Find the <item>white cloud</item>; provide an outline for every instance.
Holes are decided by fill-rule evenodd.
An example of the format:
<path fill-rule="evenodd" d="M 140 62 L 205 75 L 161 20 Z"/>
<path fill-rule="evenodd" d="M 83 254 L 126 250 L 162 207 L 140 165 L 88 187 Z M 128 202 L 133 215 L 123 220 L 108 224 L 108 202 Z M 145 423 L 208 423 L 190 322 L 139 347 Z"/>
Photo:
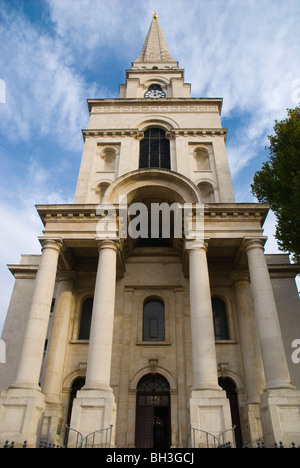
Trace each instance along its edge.
<path fill-rule="evenodd" d="M 239 128 L 239 137 L 232 142 L 233 149 L 228 153 L 235 177 L 256 155 L 259 148 L 263 148 L 266 142 L 266 135 L 271 132 L 275 119 L 284 118 L 286 107 L 293 107 L 295 92 L 294 83 L 300 76 L 300 30 L 298 26 L 300 7 L 298 0 L 252 0 L 248 3 L 237 0 L 230 0 L 225 3 L 220 0 L 157 0 L 131 1 L 129 5 L 120 0 L 114 0 L 110 2 L 89 0 L 48 0 L 52 21 L 61 40 L 65 43 L 72 43 L 77 50 L 86 53 L 90 61 L 96 55 L 108 54 L 124 56 L 133 61 L 136 57 L 130 54 L 139 53 L 150 23 L 152 9 L 156 8 L 171 54 L 185 68 L 187 79 L 191 82 L 194 96 L 224 96 L 223 116 L 230 116 L 245 112 L 249 120 Z"/>
<path fill-rule="evenodd" d="M 1 225 L 0 260 L 0 295 L 1 299 L 0 308 L 0 334 L 9 303 L 10 298 L 13 285 L 13 278 L 5 264 L 19 263 L 21 253 L 34 254 L 40 254 L 40 247 L 38 236 L 42 235 L 43 226 L 35 207 L 36 203 L 53 204 L 73 203 L 73 200 L 64 193 L 63 188 L 57 189 L 55 174 L 57 168 L 52 169 L 43 167 L 36 159 L 31 158 L 22 179 L 22 183 L 14 187 L 12 198 L 6 191 L 6 187 L 0 187 L 0 218 L 5 221 Z"/>
<path fill-rule="evenodd" d="M 1 78 L 6 82 L 6 104 L 0 106 L 0 132 L 13 139 L 17 138 L 29 141 L 35 135 L 41 136 L 49 135 L 54 139 L 59 141 L 65 148 L 74 149 L 81 143 L 80 129 L 87 124 L 88 115 L 85 101 L 89 93 L 96 94 L 96 85 L 88 84 L 75 67 L 70 57 L 60 41 L 34 28 L 32 24 L 24 17 L 19 15 L 14 11 L 8 12 L 3 9 L 2 24 L 0 31 L 1 50 L 0 61 Z"/>

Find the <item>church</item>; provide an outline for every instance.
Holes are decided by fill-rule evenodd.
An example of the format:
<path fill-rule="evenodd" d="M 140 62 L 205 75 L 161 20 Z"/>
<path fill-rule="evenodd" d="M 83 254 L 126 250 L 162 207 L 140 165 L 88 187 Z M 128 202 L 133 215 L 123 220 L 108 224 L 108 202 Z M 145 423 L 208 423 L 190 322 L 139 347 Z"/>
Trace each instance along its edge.
<path fill-rule="evenodd" d="M 266 255 L 263 226 L 269 210 L 268 204 L 236 203 L 226 151 L 227 130 L 221 124 L 222 98 L 191 98 L 191 85 L 185 82 L 184 71 L 171 56 L 156 13 L 140 55 L 126 73 L 126 83 L 121 85 L 119 99 L 94 99 L 88 101 L 90 118 L 88 128 L 83 130 L 84 148 L 75 196 L 74 204 L 36 206 L 44 228 L 41 239 L 41 255 L 22 255 L 20 265 L 7 265 L 16 279 L 2 338 L 6 345 L 6 364 L 0 364 L 0 443 L 13 440 L 20 446 L 26 439 L 30 447 L 37 447 L 41 440 L 60 445 L 129 448 L 202 448 L 224 441 L 240 448 L 246 441 L 250 447 L 263 440 L 268 447 L 277 442 L 300 444 L 300 367 L 292 361 L 292 343 L 300 337 L 300 310 L 295 278 L 300 273 L 300 266 L 290 263 L 288 255 Z"/>

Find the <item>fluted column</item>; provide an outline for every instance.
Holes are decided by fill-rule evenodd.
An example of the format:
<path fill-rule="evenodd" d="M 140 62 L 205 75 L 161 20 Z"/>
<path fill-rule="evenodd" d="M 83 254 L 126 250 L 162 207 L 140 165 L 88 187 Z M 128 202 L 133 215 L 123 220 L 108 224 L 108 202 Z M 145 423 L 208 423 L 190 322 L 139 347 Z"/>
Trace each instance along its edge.
<path fill-rule="evenodd" d="M 39 389 L 39 381 L 48 324 L 56 277 L 58 260 L 62 242 L 56 239 L 41 239 L 42 249 L 42 253 L 40 265 L 37 273 L 29 317 L 19 364 L 16 380 L 12 387 L 16 388 Z"/>
<path fill-rule="evenodd" d="M 245 239 L 243 246 L 247 253 L 251 283 L 251 287 L 261 350 L 266 380 L 266 386 L 265 390 L 280 389 L 289 389 L 293 388 L 290 377 L 277 311 L 272 285 L 264 253 L 264 247 L 265 239 Z"/>
<path fill-rule="evenodd" d="M 42 388 L 46 398 L 46 402 L 59 403 L 63 376 L 63 371 L 65 363 L 65 356 L 68 339 L 68 335 L 73 297 L 74 273 L 70 272 L 59 273 L 58 281 L 57 296 L 54 310 L 51 334 L 49 342 L 44 380 Z"/>
<path fill-rule="evenodd" d="M 97 272 L 90 338 L 85 389 L 100 390 L 110 390 L 110 385 L 111 362 L 112 352 L 113 332 L 115 305 L 116 283 L 116 264 L 118 245 L 116 242 L 108 240 L 100 242 L 99 249 L 99 259 Z"/>
<path fill-rule="evenodd" d="M 207 244 L 203 241 L 189 241 L 186 246 L 189 251 L 190 273 L 190 296 L 191 318 L 192 344 L 194 379 L 193 390 L 205 390 L 207 389 L 220 390 L 218 383 L 217 362 L 216 356 L 215 339 L 210 285 L 207 258 Z"/>

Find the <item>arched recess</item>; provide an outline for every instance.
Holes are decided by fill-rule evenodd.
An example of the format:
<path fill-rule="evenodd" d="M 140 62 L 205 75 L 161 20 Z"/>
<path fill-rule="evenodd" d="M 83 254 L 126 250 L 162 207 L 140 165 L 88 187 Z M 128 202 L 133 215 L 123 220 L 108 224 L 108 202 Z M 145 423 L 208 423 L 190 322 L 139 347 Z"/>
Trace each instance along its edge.
<path fill-rule="evenodd" d="M 196 147 L 194 151 L 194 156 L 196 163 L 197 171 L 208 171 L 211 169 L 210 164 L 209 152 L 207 148 L 205 147 L 199 146 L 201 147 Z"/>
<path fill-rule="evenodd" d="M 161 199 L 167 203 L 202 203 L 199 191 L 193 182 L 184 176 L 169 170 L 159 169 L 142 169 L 125 174 L 112 183 L 106 192 L 103 201 L 109 203 L 119 204 L 120 201 L 129 204 L 137 200 L 143 203 L 143 199 Z M 121 195 L 122 199 L 118 199 Z"/>
<path fill-rule="evenodd" d="M 98 197 L 99 204 L 100 203 L 102 203 L 106 192 L 111 183 L 111 180 L 110 182 L 106 182 L 104 181 L 99 184 L 96 189 L 96 194 Z"/>
<path fill-rule="evenodd" d="M 69 428 L 71 421 L 73 407 L 73 404 L 78 392 L 79 391 L 84 387 L 85 383 L 85 378 L 81 377 L 77 377 L 72 383 L 70 393 L 69 403 L 67 417 L 66 424 Z M 66 448 L 68 445 L 68 438 L 69 434 L 67 430 L 65 434 L 65 439 L 64 444 Z"/>
<path fill-rule="evenodd" d="M 170 131 L 174 129 L 180 128 L 179 123 L 175 120 L 169 117 L 165 116 L 163 118 L 159 115 L 154 115 L 152 114 L 150 118 L 150 116 L 145 118 L 140 118 L 133 122 L 130 128 L 137 129 L 142 132 L 146 130 L 151 127 L 157 127 L 162 129 L 166 131 L 166 132 Z"/>
<path fill-rule="evenodd" d="M 202 202 L 205 203 L 215 203 L 215 191 L 213 186 L 212 183 L 204 181 L 198 184 L 198 187 L 201 194 Z"/>
<path fill-rule="evenodd" d="M 219 377 L 219 385 L 226 393 L 227 398 L 229 399 L 233 426 L 235 426 L 235 430 L 236 448 L 243 448 L 243 443 L 241 427 L 241 423 L 239 405 L 238 399 L 237 388 L 235 382 L 231 378 L 227 377 Z"/>
<path fill-rule="evenodd" d="M 143 377 L 152 372 L 154 372 L 149 363 L 149 366 L 143 368 L 138 371 L 133 377 L 130 382 L 129 386 L 131 391 L 135 392 L 137 389 L 138 384 Z M 172 393 L 177 391 L 177 384 L 176 380 L 170 372 L 166 369 L 156 364 L 155 369 L 155 373 L 157 373 L 163 376 L 168 382 L 170 386 L 170 390 Z"/>

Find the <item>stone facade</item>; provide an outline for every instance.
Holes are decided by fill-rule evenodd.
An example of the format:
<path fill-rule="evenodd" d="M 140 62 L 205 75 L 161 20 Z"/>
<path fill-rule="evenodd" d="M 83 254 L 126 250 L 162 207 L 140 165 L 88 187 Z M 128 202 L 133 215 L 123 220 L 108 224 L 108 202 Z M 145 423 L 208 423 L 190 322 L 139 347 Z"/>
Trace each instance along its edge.
<path fill-rule="evenodd" d="M 112 425 L 112 445 L 119 447 L 175 447 L 202 446 L 205 441 L 204 431 L 218 435 L 236 425 L 237 445 L 246 440 L 250 445 L 264 438 L 267 443 L 278 441 L 300 443 L 300 370 L 291 360 L 293 340 L 300 338 L 299 299 L 294 279 L 300 270 L 300 266 L 290 264 L 288 256 L 264 256 L 263 226 L 269 206 L 260 204 L 240 204 L 235 202 L 225 145 L 227 132 L 220 123 L 222 99 L 191 98 L 190 85 L 184 82 L 184 73 L 170 55 L 158 21 L 155 14 L 141 54 L 127 73 L 126 85 L 120 85 L 120 99 L 89 100 L 90 127 L 83 131 L 85 146 L 73 205 L 37 206 L 44 228 L 41 256 L 23 256 L 20 265 L 9 265 L 16 281 L 2 337 L 7 347 L 7 365 L 0 364 L 0 441 L 10 440 L 35 446 L 40 439 L 65 444 L 66 423 L 84 436 Z M 129 207 L 138 202 L 148 207 L 153 203 L 190 207 L 189 224 L 195 222 L 196 207 L 202 207 L 202 234 L 195 239 L 186 234 L 165 240 L 160 237 L 156 243 L 142 242 L 120 232 L 135 218 Z M 141 150 L 147 129 L 160 129 L 159 137 L 168 140 L 171 170 L 159 164 L 141 168 Z M 99 230 L 103 207 L 114 207 L 115 217 L 108 222 L 105 237 Z M 163 307 L 163 317 L 157 318 L 156 308 L 146 325 L 146 306 Z M 159 91 L 160 98 L 143 97 L 149 91 Z M 76 443 L 72 432 L 68 444 Z M 145 433 L 137 433 L 139 427 L 145 427 Z M 87 313 L 93 297 L 92 313 Z M 190 424 L 195 430 L 191 439 Z"/>

